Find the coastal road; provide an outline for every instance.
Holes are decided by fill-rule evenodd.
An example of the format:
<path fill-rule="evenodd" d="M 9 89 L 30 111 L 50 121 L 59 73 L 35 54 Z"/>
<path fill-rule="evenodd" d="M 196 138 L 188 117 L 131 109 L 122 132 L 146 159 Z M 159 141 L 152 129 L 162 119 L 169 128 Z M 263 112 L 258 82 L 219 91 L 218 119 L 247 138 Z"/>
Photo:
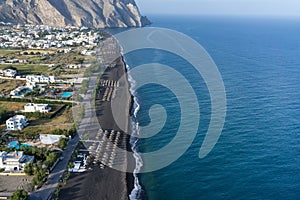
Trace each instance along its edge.
<path fill-rule="evenodd" d="M 95 90 L 97 85 L 97 81 L 98 77 L 97 74 L 92 74 L 94 75 L 90 78 L 89 85 L 89 91 L 84 97 L 83 103 L 85 104 L 85 111 L 84 116 L 80 123 L 76 136 L 69 142 L 66 149 L 64 150 L 63 155 L 64 159 L 57 164 L 48 177 L 48 181 L 38 190 L 30 195 L 30 200 L 45 200 L 49 199 L 55 191 L 58 184 L 64 172 L 67 168 L 70 159 L 80 139 L 79 135 L 83 134 L 91 128 L 89 127 L 94 127 L 98 124 L 95 120 L 94 114 L 91 101 L 93 101 L 94 94 L 93 94 Z M 91 123 L 97 123 L 94 125 Z"/>
<path fill-rule="evenodd" d="M 48 177 L 48 181 L 41 188 L 35 192 L 30 194 L 30 199 L 33 200 L 45 200 L 49 199 L 54 192 L 57 186 L 59 181 L 63 175 L 63 174 L 66 169 L 70 159 L 79 141 L 79 137 L 77 134 L 73 139 L 69 141 L 67 148 L 64 151 L 62 155 L 64 158 L 63 160 L 59 161 L 52 171 Z"/>

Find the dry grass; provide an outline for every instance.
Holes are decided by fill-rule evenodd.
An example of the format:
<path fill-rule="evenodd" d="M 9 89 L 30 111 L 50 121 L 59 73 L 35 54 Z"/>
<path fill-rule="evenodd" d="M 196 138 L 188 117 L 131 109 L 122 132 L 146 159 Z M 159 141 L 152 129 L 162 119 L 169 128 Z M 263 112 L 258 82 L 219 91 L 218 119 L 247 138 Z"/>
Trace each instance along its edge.
<path fill-rule="evenodd" d="M 19 111 L 24 109 L 24 105 L 27 103 L 21 102 L 4 102 L 0 101 L 0 107 L 4 108 L 8 111 Z"/>
<path fill-rule="evenodd" d="M 0 95 L 2 94 L 6 94 L 15 89 L 19 87 L 24 85 L 25 83 L 25 81 L 17 80 L 12 80 L 0 79 Z"/>
<path fill-rule="evenodd" d="M 10 66 L 12 66 L 17 69 L 19 75 L 20 74 L 24 75 L 29 74 L 41 74 L 47 72 L 49 69 L 48 65 L 34 64 L 2 64 L 1 66 L 0 64 L 0 69 L 2 69 L 6 68 Z"/>
<path fill-rule="evenodd" d="M 54 118 L 52 119 L 29 118 L 29 126 L 23 129 L 21 135 L 25 135 L 28 136 L 30 135 L 34 137 L 38 136 L 40 134 L 48 134 L 52 131 L 57 129 L 68 130 L 72 128 L 73 124 L 71 108 L 66 108 L 64 111 Z M 18 133 L 14 133 L 17 134 L 18 136 Z"/>
<path fill-rule="evenodd" d="M 30 118 L 29 120 L 30 126 L 46 127 L 59 126 L 65 127 L 70 125 L 73 121 L 72 113 L 71 108 L 65 108 L 64 110 L 57 114 L 58 115 L 51 119 L 50 119 Z M 60 108 L 56 105 L 57 107 L 50 105 L 53 109 L 58 109 Z"/>
<path fill-rule="evenodd" d="M 13 50 L 5 49 L 1 49 L 0 52 L 0 56 L 2 56 L 15 55 L 16 54 L 17 56 L 20 51 L 21 50 Z"/>
<path fill-rule="evenodd" d="M 72 109 L 70 108 L 66 108 L 60 115 L 51 120 L 48 124 L 60 124 L 73 123 L 73 118 Z"/>

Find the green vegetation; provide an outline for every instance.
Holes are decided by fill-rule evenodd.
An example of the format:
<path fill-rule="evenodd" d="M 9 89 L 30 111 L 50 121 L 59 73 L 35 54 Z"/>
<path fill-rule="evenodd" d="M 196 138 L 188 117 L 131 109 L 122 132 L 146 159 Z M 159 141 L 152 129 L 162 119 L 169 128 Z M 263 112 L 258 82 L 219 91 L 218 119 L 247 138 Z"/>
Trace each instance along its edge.
<path fill-rule="evenodd" d="M 25 190 L 18 190 L 14 192 L 10 199 L 13 200 L 27 200 L 29 199 L 28 194 Z"/>
<path fill-rule="evenodd" d="M 47 176 L 46 170 L 44 168 L 43 170 L 42 163 L 40 162 L 36 164 L 34 164 L 34 176 L 32 180 L 32 185 L 35 186 L 41 186 L 43 182 Z"/>
<path fill-rule="evenodd" d="M 0 97 L 0 101 L 15 102 L 30 102 L 34 103 L 47 104 L 64 104 L 70 106 L 72 106 L 72 103 L 68 103 L 60 101 L 50 101 L 39 99 L 38 100 L 36 99 L 30 100 L 32 99 L 28 99 L 22 98 L 24 99 L 14 98 L 8 98 Z"/>
<path fill-rule="evenodd" d="M 67 130 L 61 129 L 56 129 L 50 132 L 50 134 L 57 135 L 63 135 L 67 137 L 72 136 L 70 137 L 74 137 L 74 136 L 76 132 L 76 128 L 74 124 L 71 129 Z"/>
<path fill-rule="evenodd" d="M 0 49 L 0 55 L 2 56 L 6 56 L 10 54 L 15 54 L 20 52 L 20 50 L 6 49 Z"/>
<path fill-rule="evenodd" d="M 48 168 L 51 168 L 55 163 L 59 157 L 57 153 L 53 152 L 49 153 L 46 157 L 46 159 L 44 163 Z"/>
<path fill-rule="evenodd" d="M 24 169 L 24 173 L 29 176 L 32 176 L 34 173 L 34 164 L 32 163 L 28 163 L 30 164 L 25 165 Z"/>
<path fill-rule="evenodd" d="M 40 161 L 37 163 L 30 163 L 25 166 L 24 171 L 26 175 L 30 176 L 34 175 L 34 177 L 32 180 L 32 185 L 35 186 L 40 186 L 43 182 L 47 176 L 47 173 L 59 158 L 59 154 L 55 152 L 50 151 L 45 148 L 31 147 L 21 147 L 21 151 L 22 149 L 26 155 L 30 155 L 35 156 L 35 158 Z M 43 163 L 44 165 L 46 167 L 43 167 Z"/>
<path fill-rule="evenodd" d="M 0 107 L 0 123 L 2 123 L 6 121 L 13 113 L 13 112 L 8 111 L 5 109 L 6 108 Z"/>
<path fill-rule="evenodd" d="M 89 77 L 95 72 L 99 72 L 99 67 L 100 69 L 99 65 L 95 64 L 91 66 L 86 69 L 84 73 L 84 77 Z"/>
<path fill-rule="evenodd" d="M 86 94 L 87 90 L 88 92 L 88 87 L 89 81 L 87 80 L 83 80 L 81 86 L 81 87 L 79 91 L 80 94 Z"/>
<path fill-rule="evenodd" d="M 17 64 L 19 65 L 13 65 L 14 68 L 17 69 L 19 74 L 40 74 L 46 72 L 48 70 L 48 66 L 46 65 L 35 65 L 31 64 L 21 65 Z M 0 69 L 4 69 L 9 66 L 5 65 L 0 65 Z"/>
<path fill-rule="evenodd" d="M 66 145 L 67 146 L 68 139 L 66 138 L 62 138 L 62 136 L 59 140 L 58 145 L 57 143 L 58 148 L 63 149 L 61 150 L 65 149 Z"/>

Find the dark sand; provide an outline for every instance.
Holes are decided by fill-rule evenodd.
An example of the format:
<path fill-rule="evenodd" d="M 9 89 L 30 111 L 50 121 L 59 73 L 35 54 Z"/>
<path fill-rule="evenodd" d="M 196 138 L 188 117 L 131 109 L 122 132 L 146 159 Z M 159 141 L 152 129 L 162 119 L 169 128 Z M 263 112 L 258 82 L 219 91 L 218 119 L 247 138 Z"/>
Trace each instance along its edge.
<path fill-rule="evenodd" d="M 73 173 L 67 183 L 61 190 L 59 197 L 59 199 L 66 200 L 84 199 L 95 200 L 118 200 L 129 199 L 129 195 L 132 191 L 134 182 L 132 174 L 123 172 L 117 171 L 106 166 L 103 170 L 99 167 L 100 161 L 95 164 L 91 163 L 92 170 L 82 173 Z M 110 102 L 106 101 L 101 101 L 104 91 L 97 91 L 96 108 L 97 117 L 103 130 L 110 130 L 121 131 L 114 121 L 113 119 Z M 120 82 L 120 87 L 118 90 L 118 94 L 122 99 L 122 105 L 119 106 L 120 114 L 125 119 L 127 119 L 127 129 L 130 130 L 130 117 L 129 115 L 132 102 L 130 93 L 129 92 L 129 86 L 128 81 Z M 115 62 L 111 64 L 111 67 L 107 68 L 104 74 L 102 75 L 101 80 L 117 80 L 126 73 L 126 68 L 121 55 Z M 130 136 L 122 131 L 122 137 L 126 139 L 119 145 L 124 149 L 131 150 L 129 142 Z M 133 156 L 129 157 L 125 154 L 120 156 L 126 156 L 125 161 L 126 168 L 135 166 Z"/>

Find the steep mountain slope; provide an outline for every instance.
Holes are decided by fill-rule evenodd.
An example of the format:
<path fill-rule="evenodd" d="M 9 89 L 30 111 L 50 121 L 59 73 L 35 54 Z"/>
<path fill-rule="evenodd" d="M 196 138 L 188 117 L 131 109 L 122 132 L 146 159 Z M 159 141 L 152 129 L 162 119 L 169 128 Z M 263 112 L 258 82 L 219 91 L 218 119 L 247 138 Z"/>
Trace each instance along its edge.
<path fill-rule="evenodd" d="M 148 18 L 141 16 L 137 6 L 133 0 L 0 0 L 0 21 L 15 23 L 21 23 L 42 24 L 54 26 L 63 26 L 70 25 L 94 27 L 100 28 L 109 27 L 140 27 L 149 23 Z"/>

